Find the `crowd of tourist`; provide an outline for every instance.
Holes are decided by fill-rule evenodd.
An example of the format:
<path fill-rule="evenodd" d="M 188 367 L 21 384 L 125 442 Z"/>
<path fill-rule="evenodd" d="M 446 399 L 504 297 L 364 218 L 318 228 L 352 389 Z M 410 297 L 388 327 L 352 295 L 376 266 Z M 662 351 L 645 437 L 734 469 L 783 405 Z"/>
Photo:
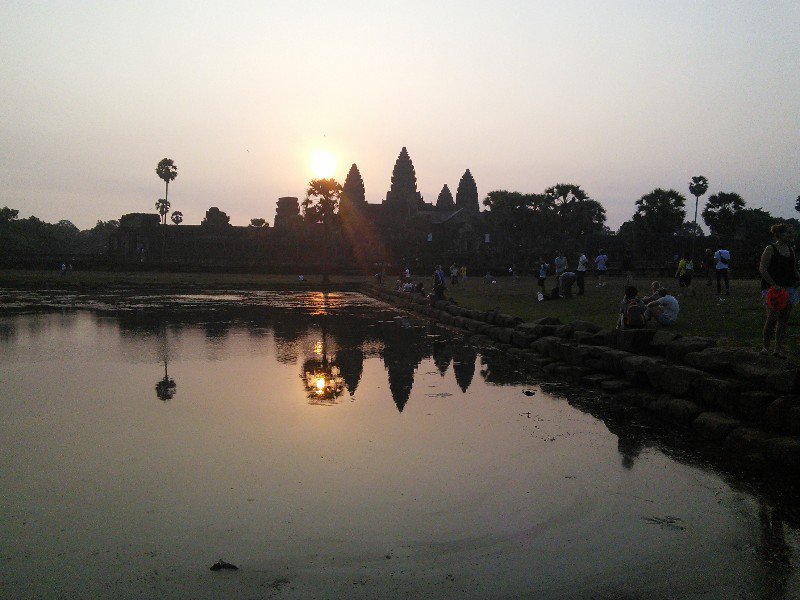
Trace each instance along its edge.
<path fill-rule="evenodd" d="M 799 302 L 798 291 L 800 280 L 793 244 L 795 233 L 790 223 L 779 223 L 770 228 L 775 241 L 764 249 L 759 265 L 763 301 L 767 313 L 763 331 L 762 353 L 785 358 L 785 341 L 790 311 Z M 634 255 L 627 249 L 621 257 L 619 270 L 624 279 L 624 293 L 620 302 L 617 323 L 618 327 L 627 329 L 646 328 L 651 322 L 666 327 L 675 326 L 680 312 L 680 298 L 687 295 L 696 296 L 696 291 L 692 286 L 696 271 L 694 259 L 689 251 L 675 257 L 676 265 L 675 276 L 677 294 L 672 294 L 668 287 L 655 280 L 651 283 L 648 295 L 641 297 L 634 284 Z M 596 274 L 598 288 L 607 285 L 606 275 L 612 260 L 602 248 L 591 261 L 585 252 L 578 253 L 574 270 L 570 270 L 570 261 L 560 249 L 550 261 L 541 255 L 533 270 L 537 285 L 537 301 L 568 299 L 572 297 L 574 285 L 579 296 L 586 293 L 587 274 L 593 268 Z M 730 292 L 731 251 L 719 243 L 714 249 L 706 248 L 700 261 L 707 287 L 716 283 L 716 297 L 723 303 Z M 467 280 L 467 266 L 453 263 L 446 272 L 442 265 L 437 265 L 433 277 L 432 300 L 444 298 L 447 275 L 451 286 Z M 412 280 L 410 269 L 406 268 L 401 278 L 396 281 L 395 289 L 425 294 L 424 282 Z M 486 284 L 494 284 L 498 280 L 488 271 L 482 280 Z M 507 272 L 514 280 L 519 276 L 516 266 L 512 265 Z M 553 277 L 554 285 L 548 293 L 546 287 L 549 277 Z"/>

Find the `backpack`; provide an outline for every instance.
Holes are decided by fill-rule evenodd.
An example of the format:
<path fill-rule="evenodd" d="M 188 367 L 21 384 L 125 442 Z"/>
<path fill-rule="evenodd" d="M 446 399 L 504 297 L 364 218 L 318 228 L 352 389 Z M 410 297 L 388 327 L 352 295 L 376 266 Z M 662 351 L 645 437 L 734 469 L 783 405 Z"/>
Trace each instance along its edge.
<path fill-rule="evenodd" d="M 645 328 L 647 321 L 645 314 L 647 308 L 639 301 L 634 299 L 629 301 L 624 314 L 623 319 L 624 326 L 627 328 Z"/>

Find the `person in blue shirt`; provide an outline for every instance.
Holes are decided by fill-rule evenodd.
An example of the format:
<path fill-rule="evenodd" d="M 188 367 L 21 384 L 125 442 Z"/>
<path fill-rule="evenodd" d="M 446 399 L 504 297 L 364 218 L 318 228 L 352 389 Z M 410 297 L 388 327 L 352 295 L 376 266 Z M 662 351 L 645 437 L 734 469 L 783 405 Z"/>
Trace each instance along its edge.
<path fill-rule="evenodd" d="M 598 254 L 595 259 L 595 263 L 598 274 L 598 286 L 604 286 L 605 284 L 604 277 L 606 273 L 607 267 L 608 258 L 603 249 L 600 249 Z"/>

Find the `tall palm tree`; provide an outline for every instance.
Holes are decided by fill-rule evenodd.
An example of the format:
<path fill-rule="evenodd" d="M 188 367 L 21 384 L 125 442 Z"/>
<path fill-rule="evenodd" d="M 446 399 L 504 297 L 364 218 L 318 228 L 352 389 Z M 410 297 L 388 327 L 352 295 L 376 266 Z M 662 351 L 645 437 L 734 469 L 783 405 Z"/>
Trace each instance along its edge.
<path fill-rule="evenodd" d="M 177 167 L 172 159 L 164 158 L 157 164 L 156 171 L 158 177 L 165 181 L 165 198 L 163 199 L 167 204 L 167 211 L 169 207 L 168 198 L 168 188 L 170 181 L 173 181 L 177 176 Z M 164 224 L 166 224 L 166 211 L 162 215 Z"/>
<path fill-rule="evenodd" d="M 328 179 L 315 179 L 310 182 L 303 202 L 304 212 L 308 222 L 321 222 L 323 226 L 324 253 L 323 260 L 323 278 L 322 283 L 329 284 L 329 225 L 338 207 L 342 191 L 342 186 L 334 178 Z"/>
<path fill-rule="evenodd" d="M 695 242 L 697 225 L 697 217 L 699 198 L 707 192 L 708 188 L 708 179 L 704 176 L 694 176 L 689 184 L 689 191 L 696 198 L 696 202 L 694 218 L 693 224 L 694 223 L 691 247 L 691 256 L 694 257 Z"/>

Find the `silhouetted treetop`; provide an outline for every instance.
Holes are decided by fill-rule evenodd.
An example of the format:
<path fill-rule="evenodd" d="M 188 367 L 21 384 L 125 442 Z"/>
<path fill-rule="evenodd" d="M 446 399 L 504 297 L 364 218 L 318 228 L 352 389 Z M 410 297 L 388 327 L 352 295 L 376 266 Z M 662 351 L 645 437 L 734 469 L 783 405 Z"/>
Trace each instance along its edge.
<path fill-rule="evenodd" d="M 729 239 L 736 228 L 738 219 L 740 213 L 745 207 L 745 201 L 740 195 L 734 192 L 719 192 L 710 196 L 702 212 L 702 218 L 711 231 L 712 235 Z"/>
<path fill-rule="evenodd" d="M 708 189 L 708 181 L 706 177 L 702 176 L 693 176 L 689 185 L 689 190 L 691 194 L 697 198 L 704 195 Z"/>

